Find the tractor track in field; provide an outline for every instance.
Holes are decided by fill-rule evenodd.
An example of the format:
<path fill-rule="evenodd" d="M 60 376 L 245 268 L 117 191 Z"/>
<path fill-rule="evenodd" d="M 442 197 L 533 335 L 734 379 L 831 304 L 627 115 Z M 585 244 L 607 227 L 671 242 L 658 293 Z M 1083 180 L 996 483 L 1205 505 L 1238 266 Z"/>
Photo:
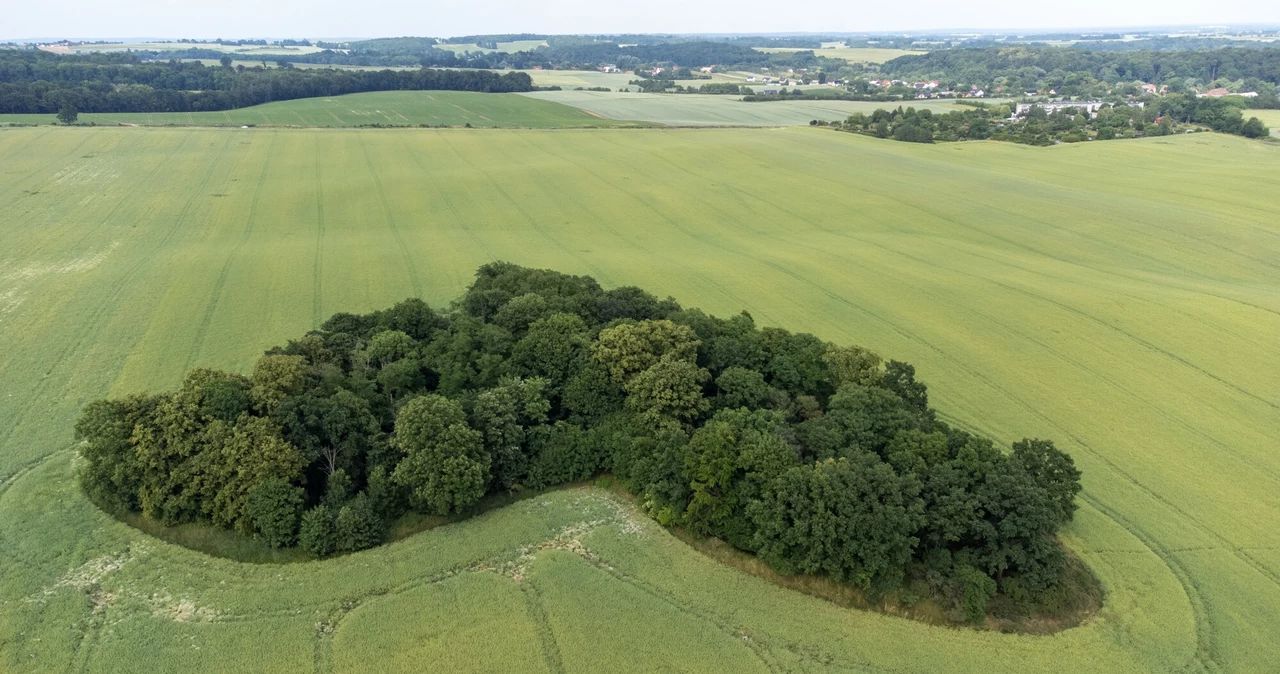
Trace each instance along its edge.
<path fill-rule="evenodd" d="M 1234 448 L 1186 421 L 1183 417 L 1170 413 L 1111 377 L 993 316 L 975 309 L 963 307 L 969 312 L 980 318 L 1038 346 L 1076 368 L 1106 382 L 1169 422 L 1182 428 L 1218 447 L 1245 464 L 1254 465 L 1254 461 L 1239 455 Z M 947 266 L 948 271 L 1046 302 L 1118 333 L 1145 348 L 1159 353 L 1212 379 L 1241 394 L 1273 407 L 1276 406 L 1160 347 L 1121 328 L 1066 304 L 1027 290 L 976 274 Z M 798 215 L 794 217 L 825 233 L 847 239 L 857 244 L 876 248 L 890 254 L 894 254 L 928 267 L 932 262 L 880 243 L 864 240 L 842 231 L 824 227 L 816 222 Z M 945 304 L 944 298 L 899 276 L 895 276 L 897 283 L 911 288 L 916 292 Z M 828 249 L 781 239 L 784 242 L 810 249 L 821 255 L 830 255 L 842 262 L 848 263 L 853 261 Z M 1275 481 L 1280 482 L 1280 474 L 1264 466 L 1263 471 Z M 779 238 L 769 232 L 754 230 L 757 235 Z M 753 195 L 739 191 L 743 199 L 756 199 Z M 776 208 L 766 201 L 762 201 L 763 206 Z M 889 269 L 885 274 L 893 275 Z"/>
<path fill-rule="evenodd" d="M 1056 262 L 1131 281 L 1150 283 L 1147 279 L 1123 274 L 1114 270 L 1059 256 L 1014 239 L 953 218 L 940 209 L 930 209 L 915 203 L 902 203 L 903 207 L 912 209 L 970 231 L 983 237 L 998 240 L 1010 246 Z M 1000 208 L 995 200 L 977 200 L 958 193 L 949 195 L 949 201 L 963 201 L 974 206 L 1025 221 L 1072 236 L 1083 238 L 1106 249 L 1116 249 L 1116 245 L 1101 239 L 1087 236 L 1055 224 L 1051 220 L 1006 209 Z M 1207 292 L 1203 290 L 1178 286 L 1179 289 L 1235 303 L 1278 316 L 1280 311 L 1236 298 Z M 834 189 L 860 189 L 855 185 L 835 181 L 826 175 L 810 173 L 791 166 L 790 171 L 803 176 L 810 181 L 827 183 Z M 1222 284 L 1221 280 L 1190 269 L 1182 269 L 1181 272 L 1191 275 L 1215 285 Z M 1166 262 L 1126 247 L 1123 252 L 1155 262 L 1159 267 L 1169 266 Z M 909 191 L 914 185 L 895 178 L 894 183 L 903 191 Z"/>
<path fill-rule="evenodd" d="M 385 222 L 401 254 L 414 291 L 414 296 L 421 298 L 423 294 L 423 287 L 409 249 L 404 240 L 396 221 L 380 177 L 374 167 L 368 149 L 368 144 L 361 143 L 361 147 L 367 168 L 376 188 L 385 218 Z"/>
<path fill-rule="evenodd" d="M 36 406 L 53 380 L 52 372 L 64 364 L 71 355 L 81 350 L 97 332 L 100 322 L 114 310 L 114 303 L 130 286 L 131 279 L 151 260 L 151 255 L 140 255 L 135 263 L 126 269 L 119 279 L 110 285 L 111 289 L 105 299 L 96 303 L 85 326 L 76 338 L 63 347 L 50 363 L 46 372 L 26 398 L 27 402 L 0 436 L 0 447 L 5 447 L 17 429 Z M 146 177 L 136 182 L 134 186 L 101 221 L 100 226 L 110 219 L 122 204 L 131 202 L 135 194 L 143 185 L 148 184 L 161 169 L 165 161 L 156 163 Z M 181 220 L 175 219 L 173 223 L 153 248 L 153 253 L 161 249 L 178 229 Z M 185 136 L 177 149 L 167 155 L 166 159 L 176 155 L 186 140 Z M 192 202 L 198 194 L 191 197 Z"/>
<path fill-rule="evenodd" d="M 1114 471 L 1118 473 L 1148 496 L 1159 502 L 1167 508 L 1177 513 L 1210 537 L 1220 542 L 1222 549 L 1230 552 L 1276 586 L 1280 588 L 1280 576 L 1259 563 L 1237 546 L 1220 535 L 1211 527 L 1184 509 L 1140 482 L 1131 474 L 1120 467 L 1062 425 L 1050 421 L 1045 415 L 1035 412 L 1042 420 L 1050 423 L 1070 437 L 1077 444 L 1087 449 L 1092 454 L 1101 459 Z M 1181 424 L 1186 424 L 1185 420 L 1177 419 L 1122 385 L 1106 376 L 1073 359 L 1054 348 L 978 310 L 965 307 L 967 311 L 1007 330 L 1044 348 L 1047 352 L 1107 382 L 1140 403 L 1146 405 L 1168 420 Z M 1196 431 L 1196 432 L 1216 443 L 1238 460 L 1251 465 L 1255 463 L 1245 460 L 1223 443 Z M 1000 388 L 996 389 L 1017 402 L 1029 410 L 1035 409 L 1030 404 Z M 925 295 L 942 302 L 941 298 L 925 290 L 901 280 L 900 282 Z M 944 352 L 928 345 L 945 358 L 960 365 L 961 361 L 946 356 Z M 1263 470 L 1275 481 L 1280 481 L 1280 477 L 1270 470 Z M 788 275 L 801 281 L 800 276 L 787 271 Z M 1046 299 L 1032 293 L 1018 290 L 1039 299 Z M 976 371 L 966 366 L 961 366 L 968 372 L 976 374 Z M 1081 315 L 1094 320 L 1098 320 L 1081 312 L 1075 311 Z M 809 247 L 820 253 L 827 252 L 816 247 Z M 983 379 L 989 385 L 994 387 L 994 382 Z M 844 300 L 840 300 L 852 307 L 856 306 Z M 1012 290 L 1016 288 L 995 283 Z M 881 318 L 886 323 L 892 325 L 889 320 Z M 1164 353 L 1168 354 L 1156 347 L 1152 347 Z M 818 284 L 813 284 L 815 288 L 819 288 Z M 828 293 L 834 298 L 834 293 Z"/>
<path fill-rule="evenodd" d="M 312 329 L 318 329 L 322 322 L 322 273 L 325 227 L 323 184 L 321 172 L 321 155 L 319 145 L 320 134 L 316 134 L 313 138 L 313 145 L 315 156 L 314 171 L 316 190 L 316 203 L 317 219 L 315 247 L 312 269 Z"/>
<path fill-rule="evenodd" d="M 652 254 L 657 257 L 656 252 L 646 248 L 623 236 L 611 225 L 607 224 L 609 219 L 601 216 L 563 187 L 556 187 L 554 181 L 552 185 L 563 197 L 572 202 L 589 215 L 594 218 L 621 240 L 628 243 L 632 247 Z M 775 322 L 767 313 L 743 299 L 709 276 L 695 270 L 691 274 L 739 305 L 749 310 L 753 316 L 759 316 L 767 322 Z M 586 164 L 569 160 L 547 148 L 539 148 L 543 151 L 559 159 L 568 165 L 590 175 L 602 184 L 618 187 L 590 168 Z M 662 213 L 654 210 L 649 204 L 642 202 L 633 194 L 619 189 L 620 193 L 624 194 L 630 199 L 647 208 L 674 228 L 679 229 Z M 637 238 L 643 241 L 643 236 Z"/>
<path fill-rule="evenodd" d="M 879 322 L 909 341 L 917 343 L 934 352 L 943 360 L 954 364 L 974 378 L 1002 395 L 1048 425 L 1058 429 L 1078 446 L 1083 448 L 1147 495 L 1196 524 L 1197 528 L 1206 529 L 1205 525 L 1189 515 L 1166 499 L 1145 487 L 1128 473 L 1089 444 L 1045 415 L 1034 406 L 1000 386 L 995 381 L 959 360 L 951 357 L 942 349 L 904 327 L 837 294 L 822 285 L 809 280 L 782 265 L 738 251 L 738 254 L 770 267 L 800 283 L 805 284 L 853 310 Z M 1202 643 L 1198 648 L 1209 654 L 1207 662 L 1217 667 L 1212 651 L 1212 636 L 1206 612 L 1199 598 L 1199 590 L 1181 565 L 1166 553 L 1162 558 L 1183 587 L 1189 598 L 1194 594 L 1193 610 L 1202 612 L 1204 630 L 1199 632 L 1209 644 Z M 1231 551 L 1236 552 L 1236 547 L 1210 532 L 1215 537 L 1224 542 Z M 1126 526 L 1118 521 L 1124 528 L 1133 531 L 1133 526 Z M 1148 540 L 1154 542 L 1154 538 L 1144 534 Z M 1160 553 L 1144 541 L 1153 552 Z M 1275 578 L 1262 574 L 1275 583 Z M 1201 614 L 1197 614 L 1197 621 L 1201 621 Z"/>
<path fill-rule="evenodd" d="M 190 370 L 201 350 L 233 264 L 240 251 L 247 242 L 253 232 L 263 185 L 266 177 L 277 138 L 277 134 L 271 134 L 271 139 L 250 204 L 245 226 L 239 240 L 232 249 L 218 274 L 203 313 L 185 363 L 182 369 L 184 373 Z"/>
<path fill-rule="evenodd" d="M 525 221 L 537 234 L 568 257 L 576 260 L 596 274 L 597 280 L 603 280 L 609 284 L 609 276 L 588 260 L 568 248 L 545 230 L 528 212 L 519 201 L 513 198 L 500 183 L 487 171 L 476 166 L 467 155 L 458 151 L 446 133 L 442 137 L 453 152 L 461 158 L 469 167 L 487 180 L 491 186 Z M 499 150 L 506 159 L 510 160 L 510 156 L 503 151 Z M 519 164 L 513 161 L 512 165 Z"/>
<path fill-rule="evenodd" d="M 407 146 L 402 146 L 418 170 L 427 180 L 446 206 L 458 227 L 465 232 L 474 244 L 479 247 L 489 261 L 495 261 L 496 258 L 484 239 L 477 234 L 466 219 L 461 216 L 452 198 L 446 189 L 442 187 L 439 180 L 435 175 L 423 162 L 419 153 L 414 151 Z"/>
<path fill-rule="evenodd" d="M 525 603 L 526 615 L 533 624 L 543 662 L 551 674 L 565 674 L 565 668 L 563 662 L 562 655 L 547 613 L 542 603 L 539 589 L 534 581 L 527 579 L 520 583 L 520 589 Z"/>

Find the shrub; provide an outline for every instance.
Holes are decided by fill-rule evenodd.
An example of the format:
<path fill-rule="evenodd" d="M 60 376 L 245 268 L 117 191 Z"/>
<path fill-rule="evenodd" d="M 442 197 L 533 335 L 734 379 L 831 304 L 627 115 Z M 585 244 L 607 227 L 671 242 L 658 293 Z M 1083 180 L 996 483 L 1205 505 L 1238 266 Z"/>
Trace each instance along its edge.
<path fill-rule="evenodd" d="M 338 513 L 334 523 L 335 542 L 338 551 L 349 552 L 369 548 L 380 544 L 384 537 L 384 523 L 375 510 L 373 501 L 362 491 L 344 505 Z"/>
<path fill-rule="evenodd" d="M 305 494 L 303 489 L 278 478 L 270 478 L 255 485 L 249 492 L 249 509 L 254 529 L 260 538 L 264 539 L 272 547 L 285 547 L 293 545 L 298 537 L 299 521 L 303 510 Z"/>
<path fill-rule="evenodd" d="M 333 554 L 337 549 L 337 543 L 332 512 L 327 506 L 319 505 L 304 513 L 302 517 L 299 535 L 299 545 L 305 550 L 318 557 L 323 557 Z"/>

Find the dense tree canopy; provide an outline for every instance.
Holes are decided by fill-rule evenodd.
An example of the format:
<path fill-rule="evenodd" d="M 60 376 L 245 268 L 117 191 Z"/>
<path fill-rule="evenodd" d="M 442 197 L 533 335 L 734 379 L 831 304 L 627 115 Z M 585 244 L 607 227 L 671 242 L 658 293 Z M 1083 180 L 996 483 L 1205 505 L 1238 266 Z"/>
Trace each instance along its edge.
<path fill-rule="evenodd" d="M 448 70 L 432 69 L 365 71 L 348 70 L 205 66 L 199 62 L 143 61 L 133 54 L 54 55 L 44 51 L 0 50 L 0 113 L 56 113 L 64 109 L 86 112 L 183 112 L 233 109 L 275 101 L 373 91 L 400 90 L 457 90 L 487 92 L 515 92 L 532 90 L 532 80 L 525 73 L 498 73 L 481 70 Z"/>
<path fill-rule="evenodd" d="M 388 523 L 410 510 L 437 515 L 468 512 L 487 493 L 539 489 L 612 471 L 654 517 L 751 551 L 783 573 L 820 573 L 870 589 L 891 588 L 908 577 L 928 578 L 977 615 L 998 586 L 1030 596 L 1055 586 L 1065 565 L 1055 534 L 1073 515 L 1080 476 L 1071 459 L 1047 440 L 1025 439 L 1004 453 L 991 441 L 937 421 L 912 365 L 778 328 L 758 328 L 746 312 L 723 320 L 631 287 L 606 291 L 590 278 L 493 262 L 480 268 L 471 289 L 442 313 L 414 299 L 368 315 L 337 314 L 311 333 L 263 355 L 249 376 L 194 369 L 175 392 L 91 402 L 75 427 L 84 459 L 79 477 L 87 493 L 106 508 L 139 511 L 166 524 L 204 520 L 280 546 L 299 545 L 319 556 L 369 547 L 383 540 Z"/>

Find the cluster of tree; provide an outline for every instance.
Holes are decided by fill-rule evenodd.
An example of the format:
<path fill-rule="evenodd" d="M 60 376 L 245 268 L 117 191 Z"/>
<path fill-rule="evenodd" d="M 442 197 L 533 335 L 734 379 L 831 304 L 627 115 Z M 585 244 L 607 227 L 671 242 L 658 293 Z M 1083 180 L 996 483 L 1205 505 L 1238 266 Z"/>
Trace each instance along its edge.
<path fill-rule="evenodd" d="M 1227 48 L 1252 49 L 1266 49 L 1275 47 L 1274 43 L 1260 40 L 1247 40 L 1228 37 L 1177 37 L 1163 36 L 1131 40 L 1126 40 L 1118 37 L 1106 39 L 1098 38 L 1086 39 L 1075 42 L 1071 46 L 1076 49 L 1103 51 L 1174 51 L 1209 50 Z"/>
<path fill-rule="evenodd" d="M 1080 476 L 1071 459 L 1046 440 L 1023 440 L 1006 453 L 991 442 L 938 421 L 912 365 L 778 328 L 758 328 L 746 312 L 723 320 L 631 286 L 604 291 L 592 278 L 493 262 L 480 268 L 473 286 L 444 313 L 414 299 L 368 315 L 337 314 L 308 335 L 266 353 L 247 376 L 202 369 L 192 371 L 177 391 L 90 403 L 75 426 L 84 459 L 79 479 L 93 500 L 110 508 L 133 509 L 166 524 L 204 519 L 280 546 L 299 544 L 317 555 L 366 548 L 382 541 L 387 523 L 409 509 L 434 514 L 464 512 L 488 493 L 565 484 L 611 470 L 661 523 L 680 525 L 751 551 L 783 573 L 821 573 L 865 588 L 890 589 L 912 574 L 951 590 L 975 618 L 996 590 L 1027 598 L 1056 585 L 1065 563 L 1054 533 L 1072 517 Z"/>
<path fill-rule="evenodd" d="M 880 65 L 881 73 L 900 79 L 929 79 L 978 85 L 988 88 L 999 85 L 1010 91 L 1054 90 L 1060 95 L 1094 95 L 1093 84 L 1139 81 L 1156 84 L 1167 83 L 1173 88 L 1185 85 L 1186 81 L 1209 83 L 1222 78 L 1280 85 L 1280 49 L 1231 48 L 1193 51 L 1154 51 L 1150 50 L 1115 52 L 1053 47 L 1007 46 L 1003 47 L 952 49 L 899 57 Z"/>
<path fill-rule="evenodd" d="M 471 70 L 355 71 L 323 69 L 299 69 L 233 68 L 228 65 L 209 67 L 197 62 L 142 62 L 133 54 L 55 55 L 40 51 L 0 51 L 0 113 L 51 113 L 70 107 L 86 112 L 178 112 L 231 109 L 280 100 L 337 95 L 367 91 L 444 89 L 487 92 L 531 91 L 533 82 L 526 73 L 499 73 Z"/>
<path fill-rule="evenodd" d="M 1092 115 L 1083 108 L 1063 108 L 1050 113 L 1038 105 L 1018 119 L 1010 119 L 1007 106 L 975 106 L 970 109 L 937 114 L 927 109 L 878 109 L 871 114 L 855 113 L 842 122 L 826 123 L 815 120 L 810 125 L 832 126 L 846 131 L 907 142 L 933 143 L 938 141 L 997 140 L 1043 146 L 1057 143 L 1167 135 L 1185 130 L 1191 125 L 1252 138 L 1268 137 L 1270 131 L 1256 116 L 1245 122 L 1239 108 L 1224 100 L 1189 96 L 1168 96 L 1145 108 L 1125 105 L 1105 106 Z"/>

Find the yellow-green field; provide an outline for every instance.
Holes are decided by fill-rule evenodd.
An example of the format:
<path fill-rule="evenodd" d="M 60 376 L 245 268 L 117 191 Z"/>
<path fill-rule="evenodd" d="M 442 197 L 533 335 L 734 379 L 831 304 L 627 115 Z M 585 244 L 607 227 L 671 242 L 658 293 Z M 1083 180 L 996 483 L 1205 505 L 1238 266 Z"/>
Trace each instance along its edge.
<path fill-rule="evenodd" d="M 843 120 L 855 112 L 870 113 L 879 108 L 893 108 L 902 105 L 941 112 L 967 109 L 952 103 L 941 101 L 924 101 L 903 103 L 827 100 L 800 100 L 744 103 L 739 96 L 688 94 L 658 94 L 631 92 L 600 92 L 567 90 L 531 92 L 523 96 L 560 103 L 592 112 L 606 118 L 618 120 L 639 120 L 671 126 L 777 126 L 806 125 L 812 120 L 834 121 Z M 747 84 L 757 90 L 763 85 Z"/>
<path fill-rule="evenodd" d="M 190 126 L 272 126 L 347 127 L 367 125 L 415 126 L 419 125 L 524 128 L 636 126 L 636 124 L 605 118 L 596 113 L 551 101 L 539 100 L 519 95 L 452 91 L 384 91 L 284 101 L 225 111 L 181 113 L 83 113 L 78 122 L 103 125 Z M 56 114 L 39 115 L 0 115 L 0 124 L 49 124 L 56 121 Z"/>
<path fill-rule="evenodd" d="M 429 671 L 1265 672 L 1280 659 L 1280 350 L 1280 166 L 1280 146 L 1212 134 L 1039 148 L 993 143 L 913 145 L 813 129 L 624 130 L 246 130 L 45 127 L 0 129 L 0 652 L 0 671 Z M 263 349 L 311 328 L 335 311 L 367 312 L 412 294 L 441 305 L 462 291 L 478 263 L 497 258 L 595 276 L 607 286 L 633 283 L 722 315 L 747 308 L 760 323 L 805 329 L 915 363 L 946 418 L 1008 440 L 1032 434 L 1054 438 L 1084 469 L 1085 494 L 1065 540 L 1106 584 L 1107 605 L 1089 624 L 1050 636 L 1019 636 L 941 628 L 836 606 L 775 587 L 711 562 L 598 489 L 561 491 L 347 558 L 282 566 L 254 566 L 213 558 L 150 538 L 96 511 L 75 487 L 71 426 L 81 405 L 97 397 L 173 387 L 193 365 L 246 370 Z"/>

